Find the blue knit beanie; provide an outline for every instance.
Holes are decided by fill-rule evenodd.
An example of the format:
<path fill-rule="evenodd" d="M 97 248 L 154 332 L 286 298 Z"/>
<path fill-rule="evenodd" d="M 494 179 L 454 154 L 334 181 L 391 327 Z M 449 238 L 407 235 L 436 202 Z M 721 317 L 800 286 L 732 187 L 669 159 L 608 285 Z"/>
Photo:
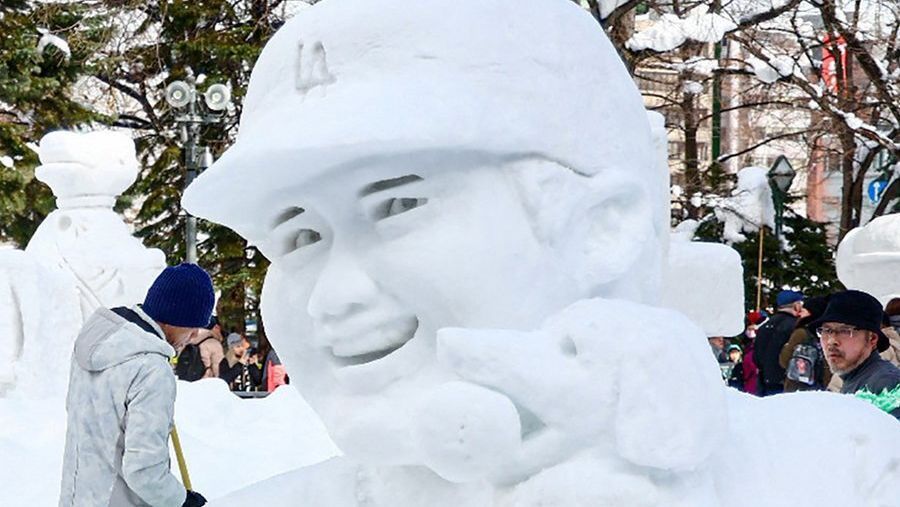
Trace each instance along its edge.
<path fill-rule="evenodd" d="M 195 264 L 184 263 L 174 267 L 167 267 L 156 279 L 148 291 L 142 306 L 143 311 L 157 322 L 179 327 L 200 328 L 207 326 L 210 320 L 215 298 L 213 287 L 210 277 L 204 270 Z"/>

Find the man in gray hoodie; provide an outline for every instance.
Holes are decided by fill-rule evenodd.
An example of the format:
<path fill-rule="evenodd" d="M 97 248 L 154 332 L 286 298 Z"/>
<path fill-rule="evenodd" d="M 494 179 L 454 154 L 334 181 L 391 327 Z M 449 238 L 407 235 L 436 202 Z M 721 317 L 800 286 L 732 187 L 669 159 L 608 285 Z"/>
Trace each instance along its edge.
<path fill-rule="evenodd" d="M 207 502 L 199 493 L 186 490 L 170 471 L 168 438 L 173 422 L 176 381 L 170 365 L 171 358 L 209 321 L 214 301 L 214 293 L 209 275 L 195 264 L 183 264 L 163 270 L 149 290 L 143 304 L 127 308 L 99 309 L 88 319 L 75 342 L 67 400 L 68 422 L 59 507 L 142 506 L 167 507 L 197 507 Z"/>

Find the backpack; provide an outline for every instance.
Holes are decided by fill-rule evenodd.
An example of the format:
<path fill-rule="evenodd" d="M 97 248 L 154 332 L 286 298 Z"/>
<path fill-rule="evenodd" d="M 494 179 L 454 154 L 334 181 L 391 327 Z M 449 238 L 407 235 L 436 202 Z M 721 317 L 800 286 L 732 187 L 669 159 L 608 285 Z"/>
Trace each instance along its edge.
<path fill-rule="evenodd" d="M 817 368 L 820 358 L 819 350 L 816 346 L 809 344 L 799 344 L 794 350 L 786 371 L 786 376 L 791 380 L 807 385 L 811 386 L 816 384 Z"/>
<path fill-rule="evenodd" d="M 175 369 L 175 373 L 178 378 L 182 380 L 191 382 L 201 379 L 205 375 L 207 368 L 204 364 L 201 357 L 200 344 L 215 337 L 211 336 L 196 344 L 189 344 L 185 346 L 179 355 Z"/>

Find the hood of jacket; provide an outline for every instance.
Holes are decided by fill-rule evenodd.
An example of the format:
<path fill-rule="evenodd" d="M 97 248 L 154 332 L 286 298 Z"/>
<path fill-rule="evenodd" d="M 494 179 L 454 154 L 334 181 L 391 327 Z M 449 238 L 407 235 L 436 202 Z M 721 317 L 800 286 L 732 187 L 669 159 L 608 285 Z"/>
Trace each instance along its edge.
<path fill-rule="evenodd" d="M 161 336 L 149 333 L 108 309 L 100 307 L 86 322 L 75 342 L 74 351 L 77 364 L 86 371 L 101 371 L 117 365 L 142 354 L 158 354 L 168 359 L 174 357 L 175 351 Z"/>

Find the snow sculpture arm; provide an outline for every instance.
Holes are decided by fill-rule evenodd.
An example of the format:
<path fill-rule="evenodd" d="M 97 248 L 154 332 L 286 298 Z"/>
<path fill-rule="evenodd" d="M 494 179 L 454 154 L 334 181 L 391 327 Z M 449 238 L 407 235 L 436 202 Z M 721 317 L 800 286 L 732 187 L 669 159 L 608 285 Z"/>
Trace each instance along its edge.
<path fill-rule="evenodd" d="M 681 314 L 622 301 L 592 300 L 579 302 L 553 317 L 538 331 L 443 329 L 438 334 L 438 360 L 465 380 L 504 394 L 515 404 L 522 422 L 520 447 L 512 452 L 506 445 L 507 463 L 494 469 L 493 480 L 500 482 L 517 482 L 544 468 L 566 461 L 586 447 L 615 449 L 619 456 L 635 464 L 663 469 L 691 469 L 706 460 L 725 430 L 723 387 L 716 367 L 708 352 L 703 334 Z M 451 468 L 453 457 L 429 455 L 430 463 L 441 463 L 436 472 Z M 498 432 L 498 441 L 509 438 Z M 504 413 L 498 402 L 494 410 Z"/>

